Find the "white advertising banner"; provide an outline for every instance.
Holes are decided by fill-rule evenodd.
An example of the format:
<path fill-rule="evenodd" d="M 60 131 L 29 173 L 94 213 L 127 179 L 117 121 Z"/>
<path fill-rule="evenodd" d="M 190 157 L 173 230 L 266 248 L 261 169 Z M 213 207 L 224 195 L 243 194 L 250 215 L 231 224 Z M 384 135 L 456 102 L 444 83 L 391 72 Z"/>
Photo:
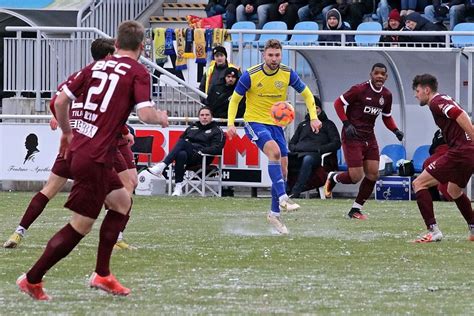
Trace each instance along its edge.
<path fill-rule="evenodd" d="M 52 131 L 48 124 L 0 124 L 0 180 L 47 180 L 49 174 L 53 163 L 58 152 L 59 145 L 60 131 Z"/>
<path fill-rule="evenodd" d="M 0 124 L 0 180 L 21 180 L 38 181 L 47 180 L 58 151 L 59 146 L 60 130 L 52 131 L 47 124 L 18 124 L 6 124 Z M 238 128 L 238 136 L 231 140 L 227 139 L 223 152 L 223 181 L 225 185 L 238 185 L 252 187 L 269 187 L 271 183 L 267 168 L 267 158 L 244 134 L 244 129 Z M 163 160 L 166 155 L 178 140 L 186 126 L 173 126 L 165 129 L 157 127 L 138 125 L 133 125 L 136 131 L 136 136 L 154 136 L 152 162 L 156 163 Z M 139 157 L 141 162 L 146 162 L 146 157 Z"/>

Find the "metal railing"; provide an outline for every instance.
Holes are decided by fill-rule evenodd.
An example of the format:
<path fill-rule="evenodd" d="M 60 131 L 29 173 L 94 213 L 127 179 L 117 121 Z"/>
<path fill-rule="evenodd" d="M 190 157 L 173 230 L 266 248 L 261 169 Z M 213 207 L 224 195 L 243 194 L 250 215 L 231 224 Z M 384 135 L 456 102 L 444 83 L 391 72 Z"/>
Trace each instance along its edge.
<path fill-rule="evenodd" d="M 5 60 L 4 75 L 4 91 L 16 92 L 18 96 L 23 92 L 32 92 L 36 94 L 36 111 L 44 111 L 44 105 L 41 101 L 41 93 L 47 92 L 51 93 L 56 91 L 58 84 L 63 81 L 72 73 L 86 66 L 93 59 L 90 55 L 90 45 L 93 37 L 111 37 L 95 28 L 67 28 L 45 27 L 7 27 L 7 31 L 17 31 L 17 38 L 4 38 L 4 56 Z M 153 77 L 154 84 L 151 93 L 154 100 L 158 107 L 169 111 L 171 115 L 189 116 L 194 114 L 202 105 L 198 97 L 206 97 L 207 95 L 146 58 L 141 57 L 140 61 L 148 67 Z M 22 32 L 36 32 L 36 38 L 22 38 Z M 53 33 L 57 36 L 53 38 L 47 37 L 47 33 Z M 64 34 L 62 38 L 57 37 L 58 33 Z M 84 34 L 94 34 L 94 36 L 84 36 Z"/>
<path fill-rule="evenodd" d="M 77 17 L 77 27 L 95 27 L 110 35 L 116 35 L 117 27 L 122 21 L 129 20 L 134 20 L 148 8 L 154 1 L 152 0 L 135 0 L 131 1 L 121 0 L 91 0 L 88 4 L 79 10 Z"/>

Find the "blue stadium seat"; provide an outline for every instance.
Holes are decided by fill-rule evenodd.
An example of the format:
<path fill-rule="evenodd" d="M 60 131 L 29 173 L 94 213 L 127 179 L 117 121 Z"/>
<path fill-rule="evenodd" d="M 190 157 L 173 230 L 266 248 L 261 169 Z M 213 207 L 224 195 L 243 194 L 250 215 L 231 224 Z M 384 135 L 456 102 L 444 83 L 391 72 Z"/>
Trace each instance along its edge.
<path fill-rule="evenodd" d="M 355 35 L 355 42 L 356 42 L 358 46 L 372 46 L 379 42 L 381 36 L 379 35 Z M 376 22 L 363 22 L 357 27 L 357 31 L 380 31 L 382 30 L 382 26 L 380 23 Z"/>
<path fill-rule="evenodd" d="M 337 151 L 338 169 L 340 171 L 347 171 L 348 169 L 348 168 L 344 160 L 343 153 L 342 154 L 342 149 L 340 149 Z"/>
<path fill-rule="evenodd" d="M 381 155 L 386 155 L 392 159 L 395 168 L 397 162 L 401 159 L 404 160 L 406 159 L 406 150 L 404 146 L 399 144 L 391 144 L 384 147 L 383 148 L 381 152 Z"/>
<path fill-rule="evenodd" d="M 267 40 L 272 39 L 276 39 L 282 42 L 286 41 L 288 35 L 284 34 L 273 34 L 269 33 L 267 34 L 262 34 L 260 35 L 260 39 L 258 41 L 258 46 L 262 48 L 263 48 Z M 264 24 L 264 25 L 261 30 L 287 30 L 287 26 L 285 22 L 279 21 L 272 21 Z"/>
<path fill-rule="evenodd" d="M 250 21 L 239 21 L 232 25 L 232 30 L 255 30 L 256 26 L 254 22 Z M 256 37 L 256 34 L 243 34 L 243 44 L 255 41 Z M 239 39 L 239 34 L 235 33 L 233 33 L 232 35 L 231 33 L 232 45 L 235 47 L 239 46 L 238 45 Z"/>
<path fill-rule="evenodd" d="M 451 38 L 452 41 L 454 46 L 457 47 L 473 46 L 474 44 L 474 32 L 473 35 L 452 35 Z M 473 32 L 474 30 L 474 23 L 460 23 L 456 25 L 455 26 L 453 30 L 454 31 L 469 31 Z"/>
<path fill-rule="evenodd" d="M 288 42 L 289 45 L 313 45 L 317 43 L 318 41 L 318 35 L 316 34 L 293 34 Z M 310 21 L 302 21 L 304 22 L 299 22 L 295 25 L 294 30 L 311 30 L 315 31 L 319 30 L 319 26 L 316 22 Z"/>
<path fill-rule="evenodd" d="M 429 151 L 430 146 L 428 145 L 423 145 L 418 147 L 415 151 L 413 155 L 413 160 L 412 158 L 414 165 L 415 173 L 421 173 L 423 169 L 423 164 L 426 159 L 430 156 Z"/>

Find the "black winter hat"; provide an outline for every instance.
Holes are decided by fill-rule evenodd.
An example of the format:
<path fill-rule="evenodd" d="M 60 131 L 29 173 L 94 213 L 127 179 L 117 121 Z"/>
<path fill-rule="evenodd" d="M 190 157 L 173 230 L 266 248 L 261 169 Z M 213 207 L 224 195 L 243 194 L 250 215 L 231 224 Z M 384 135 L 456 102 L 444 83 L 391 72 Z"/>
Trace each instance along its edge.
<path fill-rule="evenodd" d="M 235 77 L 236 78 L 240 77 L 239 76 L 239 72 L 238 69 L 237 69 L 233 67 L 229 67 L 225 70 L 224 75 L 224 76 L 231 75 Z"/>
<path fill-rule="evenodd" d="M 227 52 L 225 48 L 226 47 L 221 46 L 218 46 L 214 47 L 212 51 L 214 57 L 217 53 L 222 53 L 227 59 Z"/>

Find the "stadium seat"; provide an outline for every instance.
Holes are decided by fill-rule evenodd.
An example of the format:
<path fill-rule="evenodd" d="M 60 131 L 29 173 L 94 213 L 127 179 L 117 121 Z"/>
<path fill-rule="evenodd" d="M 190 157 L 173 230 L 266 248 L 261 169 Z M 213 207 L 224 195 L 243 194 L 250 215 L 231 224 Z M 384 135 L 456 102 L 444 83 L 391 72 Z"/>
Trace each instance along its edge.
<path fill-rule="evenodd" d="M 379 35 L 355 35 L 355 42 L 356 42 L 358 46 L 372 46 L 379 42 L 381 36 Z M 376 22 L 363 22 L 357 27 L 357 31 L 380 31 L 382 30 L 382 26 L 380 23 Z"/>
<path fill-rule="evenodd" d="M 418 147 L 415 151 L 413 155 L 413 161 L 415 172 L 416 173 L 421 173 L 423 169 L 423 164 L 426 159 L 430 156 L 429 151 L 430 146 L 428 145 L 423 145 Z"/>
<path fill-rule="evenodd" d="M 348 168 L 344 160 L 343 153 L 342 154 L 342 149 L 340 149 L 337 151 L 338 169 L 340 171 L 347 171 L 348 169 Z"/>
<path fill-rule="evenodd" d="M 142 155 L 146 155 L 147 157 L 147 167 L 151 167 L 152 148 L 154 136 L 145 136 L 143 137 L 136 137 L 135 136 L 134 143 L 131 148 L 131 150 L 134 155 L 137 167 L 138 169 L 139 156 Z"/>
<path fill-rule="evenodd" d="M 254 22 L 250 21 L 239 21 L 232 25 L 232 30 L 255 30 L 256 26 Z M 256 37 L 256 34 L 249 34 L 244 33 L 243 36 L 243 44 L 245 45 L 246 43 L 255 41 Z M 232 43 L 233 47 L 237 47 L 239 43 L 239 36 L 241 36 L 237 33 L 232 33 L 231 35 Z"/>
<path fill-rule="evenodd" d="M 267 40 L 272 39 L 276 39 L 282 42 L 283 42 L 287 40 L 287 35 L 285 34 L 276 34 L 268 33 L 266 34 L 262 34 L 260 35 L 260 39 L 258 41 L 258 47 L 259 47 L 263 48 Z M 272 21 L 264 24 L 264 25 L 261 30 L 287 30 L 287 26 L 285 22 L 279 21 Z"/>
<path fill-rule="evenodd" d="M 473 46 L 474 44 L 474 32 L 473 35 L 452 35 L 451 38 L 452 41 L 454 46 L 457 47 Z M 474 30 L 474 23 L 460 23 L 456 25 L 455 26 L 453 30 L 454 31 L 468 31 L 473 32 Z"/>
<path fill-rule="evenodd" d="M 382 155 L 386 155 L 391 158 L 395 166 L 398 161 L 401 160 L 405 160 L 406 158 L 406 151 L 404 146 L 399 144 L 389 144 L 391 145 L 386 145 L 382 150 L 380 154 Z"/>
<path fill-rule="evenodd" d="M 202 161 L 201 165 L 195 166 L 187 166 L 183 181 L 183 196 L 186 196 L 194 192 L 198 193 L 200 196 L 205 197 L 207 192 L 212 196 L 222 196 L 222 155 L 212 155 L 202 154 Z M 169 165 L 168 176 L 168 185 L 169 195 L 172 195 L 173 169 L 172 171 L 173 165 Z M 215 157 L 217 163 L 207 164 L 207 159 L 213 159 Z"/>
<path fill-rule="evenodd" d="M 312 45 L 317 44 L 318 40 L 318 35 L 316 34 L 293 34 L 287 44 L 292 45 Z M 302 21 L 304 22 L 299 22 L 295 25 L 294 30 L 308 30 L 317 31 L 319 30 L 319 26 L 316 22 L 310 21 Z"/>

